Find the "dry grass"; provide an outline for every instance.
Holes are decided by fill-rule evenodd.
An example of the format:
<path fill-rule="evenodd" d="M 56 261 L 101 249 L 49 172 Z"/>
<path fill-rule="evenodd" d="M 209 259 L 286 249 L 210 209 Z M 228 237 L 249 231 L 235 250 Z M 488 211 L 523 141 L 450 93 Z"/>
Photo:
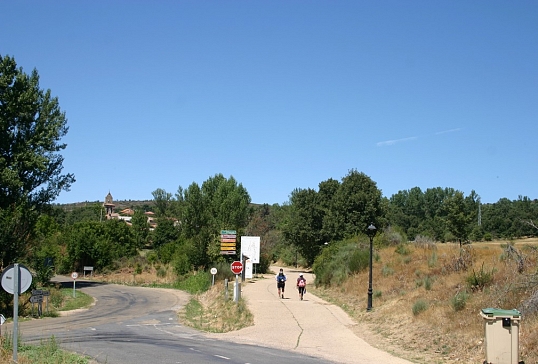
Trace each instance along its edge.
<path fill-rule="evenodd" d="M 183 323 L 194 328 L 209 332 L 226 332 L 238 330 L 244 327 L 253 325 L 253 317 L 247 307 L 244 298 L 236 303 L 230 298 L 226 299 L 223 292 L 221 285 L 213 285 L 207 292 L 194 296 L 182 312 L 180 316 Z"/>
<path fill-rule="evenodd" d="M 132 267 L 127 267 L 115 272 L 103 274 L 94 274 L 92 278 L 93 279 L 103 282 L 130 285 L 149 286 L 170 285 L 172 284 L 177 280 L 177 276 L 173 273 L 173 269 L 169 266 L 163 266 L 155 267 L 147 264 L 141 271 L 137 272 L 136 268 Z M 90 278 L 87 274 L 85 278 Z"/>
<path fill-rule="evenodd" d="M 538 288 L 538 284 L 529 284 L 536 280 L 538 252 L 533 246 L 536 241 L 518 241 L 514 247 L 525 256 L 525 271 L 518 273 L 518 263 L 506 255 L 501 243 L 476 244 L 464 246 L 464 253 L 460 252 L 459 244 L 438 244 L 434 246 L 409 246 L 409 255 L 396 254 L 394 247 L 379 250 L 373 269 L 374 311 L 366 313 L 368 278 L 367 271 L 352 277 L 343 286 L 319 293 L 328 299 L 336 301 L 361 323 L 367 323 L 370 331 L 358 333 L 374 345 L 420 363 L 442 363 L 455 361 L 463 363 L 481 363 L 485 358 L 484 339 L 484 323 L 479 313 L 481 309 L 491 307 L 507 309 L 520 308 L 522 304 Z M 523 316 L 520 328 L 520 358 L 527 363 L 538 363 L 538 320 L 536 315 Z M 470 290 L 467 279 L 474 272 L 493 272 L 493 282 L 483 289 Z M 468 296 L 463 309 L 456 311 L 451 303 L 454 296 L 466 292 Z M 427 303 L 427 309 L 414 315 L 413 306 L 419 299 Z"/>

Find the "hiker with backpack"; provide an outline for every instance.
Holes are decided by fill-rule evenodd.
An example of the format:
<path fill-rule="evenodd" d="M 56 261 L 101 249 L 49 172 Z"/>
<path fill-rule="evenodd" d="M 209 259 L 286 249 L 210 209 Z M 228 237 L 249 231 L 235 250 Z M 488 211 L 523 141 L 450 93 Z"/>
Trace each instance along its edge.
<path fill-rule="evenodd" d="M 287 279 L 286 275 L 284 273 L 282 268 L 281 267 L 279 274 L 277 274 L 275 278 L 277 282 L 278 296 L 284 299 L 284 295 L 285 283 Z"/>
<path fill-rule="evenodd" d="M 303 296 L 306 291 L 306 280 L 303 276 L 303 274 L 300 274 L 299 278 L 297 280 L 297 286 L 299 293 L 300 300 L 303 300 Z"/>

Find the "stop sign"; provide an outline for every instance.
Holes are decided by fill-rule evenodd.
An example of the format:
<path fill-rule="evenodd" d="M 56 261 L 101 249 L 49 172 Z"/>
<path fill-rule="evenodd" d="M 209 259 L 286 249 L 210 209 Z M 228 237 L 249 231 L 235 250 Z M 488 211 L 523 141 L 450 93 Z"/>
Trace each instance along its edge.
<path fill-rule="evenodd" d="M 241 273 L 243 269 L 243 265 L 242 262 L 238 261 L 234 261 L 231 265 L 231 271 L 235 274 L 239 274 Z"/>

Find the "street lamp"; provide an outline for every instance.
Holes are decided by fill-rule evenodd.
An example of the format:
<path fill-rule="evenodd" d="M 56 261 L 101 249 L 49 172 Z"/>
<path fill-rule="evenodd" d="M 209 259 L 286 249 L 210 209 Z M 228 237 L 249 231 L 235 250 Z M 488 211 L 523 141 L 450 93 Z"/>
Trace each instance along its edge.
<path fill-rule="evenodd" d="M 372 287 L 372 267 L 373 263 L 372 259 L 373 253 L 373 239 L 376 233 L 376 228 L 372 223 L 368 226 L 367 230 L 367 234 L 369 237 L 370 241 L 369 262 L 369 277 L 368 298 L 368 302 L 367 311 L 371 311 L 372 309 L 372 296 L 373 292 Z"/>

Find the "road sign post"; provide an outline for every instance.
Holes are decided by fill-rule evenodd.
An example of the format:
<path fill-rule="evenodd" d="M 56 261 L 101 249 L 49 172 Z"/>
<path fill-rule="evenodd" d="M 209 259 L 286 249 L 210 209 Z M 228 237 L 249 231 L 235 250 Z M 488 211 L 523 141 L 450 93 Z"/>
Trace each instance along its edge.
<path fill-rule="evenodd" d="M 240 295 L 241 289 L 240 291 L 239 275 L 242 271 L 243 270 L 243 266 L 242 262 L 238 261 L 234 261 L 231 265 L 231 271 L 236 275 L 234 289 L 234 301 L 237 303 L 239 301 Z"/>
<path fill-rule="evenodd" d="M 212 287 L 215 283 L 215 275 L 217 272 L 217 268 L 213 267 L 214 268 L 211 268 L 210 272 L 212 275 Z"/>
<path fill-rule="evenodd" d="M 77 272 L 73 272 L 71 275 L 71 276 L 73 280 L 73 298 L 76 298 L 76 279 L 78 278 L 78 274 Z"/>

